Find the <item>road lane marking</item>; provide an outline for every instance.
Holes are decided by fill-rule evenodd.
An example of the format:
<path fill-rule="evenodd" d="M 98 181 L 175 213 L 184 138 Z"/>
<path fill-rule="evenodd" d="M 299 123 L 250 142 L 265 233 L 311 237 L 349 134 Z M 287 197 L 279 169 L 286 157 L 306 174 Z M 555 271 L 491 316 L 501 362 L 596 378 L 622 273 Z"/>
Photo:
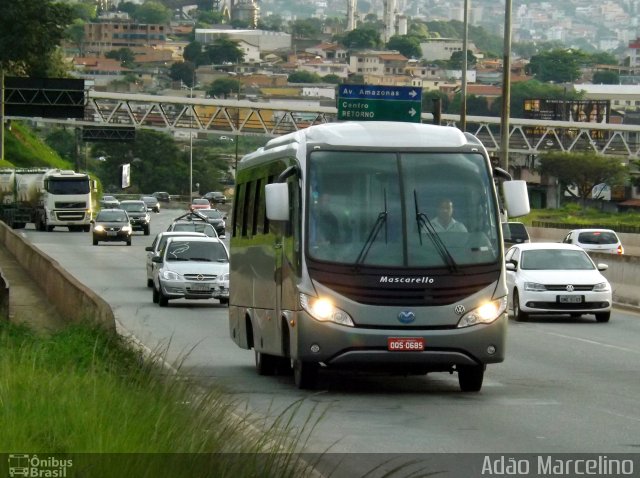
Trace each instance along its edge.
<path fill-rule="evenodd" d="M 639 350 L 629 348 L 597 341 L 589 339 L 586 339 L 564 334 L 549 332 L 542 332 L 545 334 L 559 337 L 573 340 L 586 343 L 614 349 L 625 352 L 629 352 L 635 354 L 640 354 Z"/>

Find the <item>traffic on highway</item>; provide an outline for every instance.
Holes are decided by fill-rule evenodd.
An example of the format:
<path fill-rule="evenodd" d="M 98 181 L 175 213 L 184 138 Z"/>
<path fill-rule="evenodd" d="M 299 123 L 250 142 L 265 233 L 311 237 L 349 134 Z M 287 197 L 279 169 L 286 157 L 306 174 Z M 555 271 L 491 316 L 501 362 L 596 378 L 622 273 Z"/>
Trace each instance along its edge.
<path fill-rule="evenodd" d="M 445 374 L 409 375 L 320 373 L 315 391 L 297 390 L 290 374 L 267 377 L 256 375 L 253 353 L 238 348 L 229 336 L 228 307 L 215 300 L 204 301 L 174 300 L 169 308 L 154 305 L 147 283 L 146 250 L 157 233 L 166 229 L 180 211 L 165 209 L 152 217 L 151 236 L 135 231 L 129 248 L 112 242 L 93 248 L 90 235 L 63 231 L 43 232 L 28 227 L 22 231 L 27 239 L 112 305 L 121 333 L 133 335 L 152 351 L 161 351 L 167 359 L 203 386 L 221 386 L 237 399 L 239 409 L 248 410 L 272 422 L 283 414 L 293 414 L 293 423 L 303 428 L 313 424 L 304 450 L 317 453 L 537 453 L 635 453 L 640 445 L 640 417 L 636 401 L 640 393 L 640 317 L 637 312 L 613 307 L 609 323 L 598 323 L 588 316 L 531 317 L 525 323 L 509 319 L 505 361 L 487 372 L 481 393 L 471 395 L 460 392 L 456 376 Z M 353 455 L 350 472 L 372 467 L 370 455 Z"/>

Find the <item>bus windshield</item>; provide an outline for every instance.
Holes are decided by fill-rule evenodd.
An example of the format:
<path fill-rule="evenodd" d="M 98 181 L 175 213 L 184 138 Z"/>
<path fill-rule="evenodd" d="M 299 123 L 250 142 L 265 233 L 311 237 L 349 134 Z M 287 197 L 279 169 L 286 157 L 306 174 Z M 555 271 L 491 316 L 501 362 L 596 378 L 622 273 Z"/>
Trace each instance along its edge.
<path fill-rule="evenodd" d="M 440 267 L 455 271 L 462 266 L 497 262 L 500 253 L 497 210 L 493 183 L 487 159 L 481 153 L 316 151 L 311 153 L 308 169 L 308 184 L 306 232 L 308 257 L 313 260 L 365 266 L 402 267 Z"/>

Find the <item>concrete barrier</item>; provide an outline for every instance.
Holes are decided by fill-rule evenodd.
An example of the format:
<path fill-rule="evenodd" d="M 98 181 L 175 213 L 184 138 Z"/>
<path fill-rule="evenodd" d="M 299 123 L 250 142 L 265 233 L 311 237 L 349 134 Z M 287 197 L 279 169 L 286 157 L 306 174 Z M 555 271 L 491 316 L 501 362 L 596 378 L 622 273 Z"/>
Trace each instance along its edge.
<path fill-rule="evenodd" d="M 90 289 L 86 287 L 59 265 L 59 263 L 34 247 L 20 235 L 16 233 L 4 223 L 0 221 L 0 240 L 17 261 L 28 273 L 33 280 L 41 289 L 50 303 L 55 306 L 61 316 L 71 323 L 93 323 L 115 332 L 115 316 L 109 304 Z"/>
<path fill-rule="evenodd" d="M 10 289 L 10 285 L 0 269 L 0 320 L 9 320 L 9 309 Z"/>

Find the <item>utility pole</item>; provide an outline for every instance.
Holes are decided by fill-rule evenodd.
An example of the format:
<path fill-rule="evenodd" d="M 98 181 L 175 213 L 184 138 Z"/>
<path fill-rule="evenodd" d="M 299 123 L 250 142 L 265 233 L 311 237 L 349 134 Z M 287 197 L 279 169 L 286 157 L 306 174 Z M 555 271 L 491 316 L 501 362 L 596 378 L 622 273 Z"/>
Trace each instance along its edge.
<path fill-rule="evenodd" d="M 503 169 L 508 172 L 509 154 L 509 138 L 510 92 L 510 60 L 511 56 L 510 52 L 511 48 L 511 10 L 512 0 L 505 0 L 504 42 L 503 53 L 503 73 L 502 96 L 501 123 L 500 146 L 500 164 Z"/>
<path fill-rule="evenodd" d="M 462 75 L 460 114 L 460 128 L 463 132 L 466 131 L 466 120 L 467 98 L 467 69 L 468 67 L 467 62 L 468 40 L 468 0 L 464 0 L 463 29 L 463 52 Z"/>
<path fill-rule="evenodd" d="M 4 160 L 4 105 L 5 94 L 4 81 L 4 69 L 2 64 L 0 62 L 0 161 Z"/>

